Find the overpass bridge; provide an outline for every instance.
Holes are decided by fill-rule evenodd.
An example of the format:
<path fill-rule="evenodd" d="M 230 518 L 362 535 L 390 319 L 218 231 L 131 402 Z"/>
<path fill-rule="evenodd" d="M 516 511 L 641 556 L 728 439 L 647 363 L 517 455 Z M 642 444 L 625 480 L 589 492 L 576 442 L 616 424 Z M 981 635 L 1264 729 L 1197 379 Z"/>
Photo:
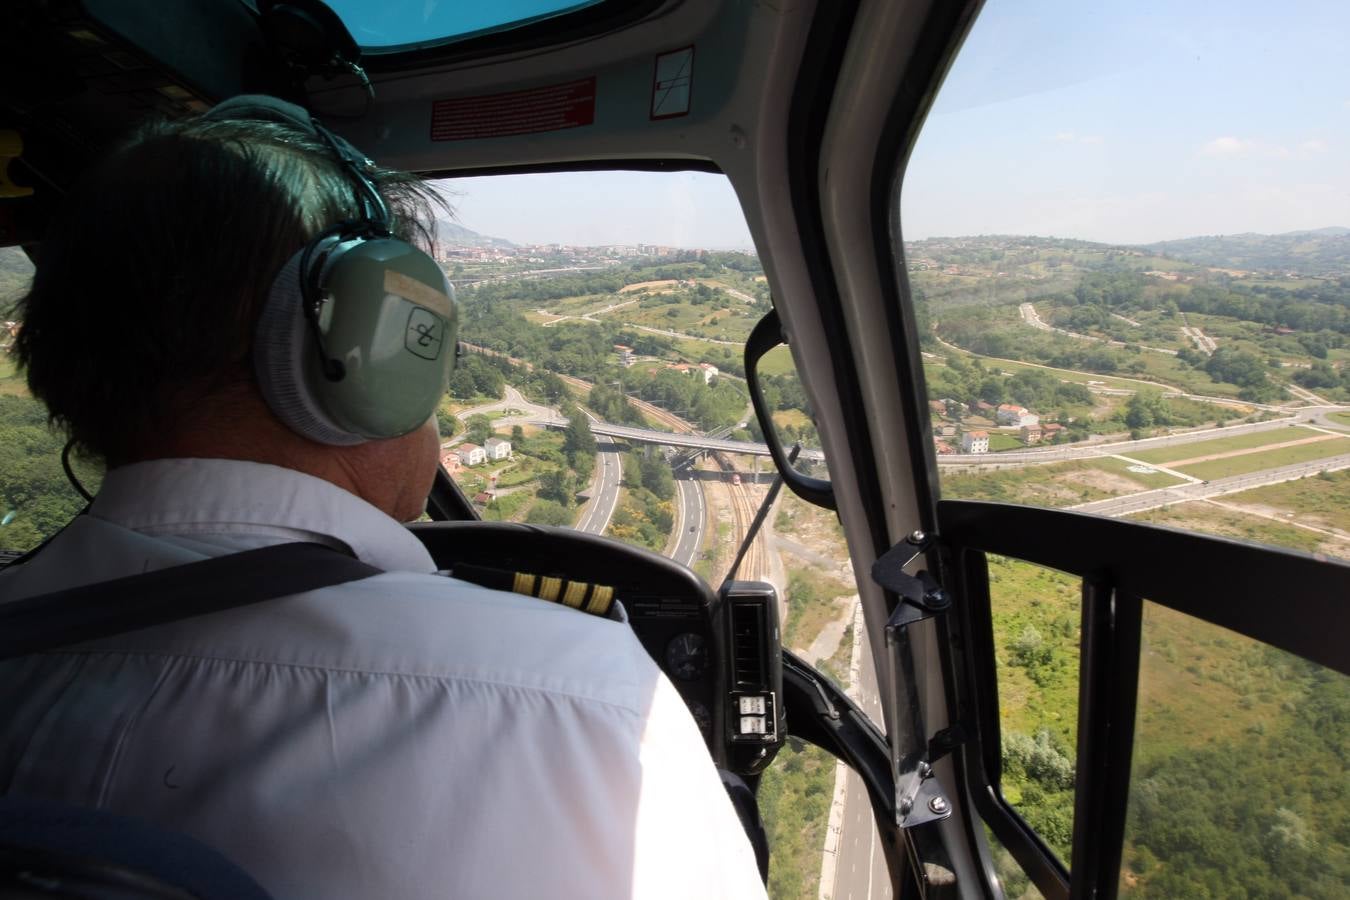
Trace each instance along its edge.
<path fill-rule="evenodd" d="M 720 452 L 760 456 L 770 456 L 767 444 L 734 440 L 726 438 L 668 432 L 636 427 L 617 425 L 591 419 L 589 423 L 592 433 L 598 437 L 615 438 L 632 442 L 675 447 L 710 452 Z M 565 418 L 535 420 L 531 423 L 543 427 L 564 428 L 568 424 Z M 799 458 L 818 462 L 824 460 L 823 451 L 803 449 Z"/>

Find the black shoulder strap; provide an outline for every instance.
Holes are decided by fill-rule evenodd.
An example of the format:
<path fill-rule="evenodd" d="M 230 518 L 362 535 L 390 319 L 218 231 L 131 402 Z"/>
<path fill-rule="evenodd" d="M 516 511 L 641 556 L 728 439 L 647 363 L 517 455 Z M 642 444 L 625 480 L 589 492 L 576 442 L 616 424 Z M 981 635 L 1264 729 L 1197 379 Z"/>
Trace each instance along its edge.
<path fill-rule="evenodd" d="M 35 653 L 369 577 L 382 571 L 330 547 L 314 543 L 286 543 L 209 559 L 0 604 L 0 659 Z"/>

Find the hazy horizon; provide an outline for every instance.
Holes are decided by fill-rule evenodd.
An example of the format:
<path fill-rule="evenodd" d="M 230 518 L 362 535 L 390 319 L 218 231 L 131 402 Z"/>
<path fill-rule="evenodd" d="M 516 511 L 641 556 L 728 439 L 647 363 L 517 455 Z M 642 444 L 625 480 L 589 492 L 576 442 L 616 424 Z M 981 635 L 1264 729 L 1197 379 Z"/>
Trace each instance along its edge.
<path fill-rule="evenodd" d="M 1206 7 L 1151 0 L 1106 0 L 1089 8 L 1070 0 L 988 0 L 940 91 L 909 162 L 902 201 L 902 228 L 906 240 L 997 235 L 1041 236 L 1118 245 L 1146 244 L 1192 237 L 1315 230 L 1350 221 L 1350 58 L 1341 45 L 1350 28 L 1350 2 L 1294 0 L 1276 7 L 1253 0 L 1233 0 L 1218 17 Z M 578 172 L 457 178 L 452 202 L 463 227 L 518 243 L 604 244 L 651 243 L 687 248 L 751 249 L 752 243 L 737 199 L 725 176 L 696 172 Z"/>

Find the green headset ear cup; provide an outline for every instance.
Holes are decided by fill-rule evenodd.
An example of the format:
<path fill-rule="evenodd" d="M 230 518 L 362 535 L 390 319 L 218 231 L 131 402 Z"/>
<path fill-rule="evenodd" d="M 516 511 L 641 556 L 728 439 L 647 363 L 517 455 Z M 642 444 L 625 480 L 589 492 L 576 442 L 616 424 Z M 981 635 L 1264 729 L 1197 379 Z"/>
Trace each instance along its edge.
<path fill-rule="evenodd" d="M 457 315 L 452 288 L 435 260 L 405 242 L 393 238 L 357 239 L 318 248 L 312 257 L 322 268 L 317 277 L 318 295 L 323 301 L 316 326 L 322 341 L 322 353 L 316 343 L 313 326 L 303 317 L 298 256 L 279 275 L 260 320 L 255 349 L 255 363 L 264 397 L 281 420 L 298 433 L 325 444 L 339 445 L 396 437 L 418 429 L 431 417 L 443 396 L 453 363 L 457 336 Z M 323 357 L 341 362 L 344 374 L 340 380 L 330 381 L 323 372 Z"/>
<path fill-rule="evenodd" d="M 256 327 L 253 356 L 255 373 L 263 398 L 280 421 L 293 431 L 319 443 L 337 446 L 363 443 L 367 439 L 342 428 L 331 419 L 311 387 L 311 380 L 306 371 L 314 363 L 318 352 L 311 328 L 304 316 L 300 269 L 303 249 L 292 256 L 275 278 Z M 338 242 L 335 238 L 324 243 L 330 247 Z"/>

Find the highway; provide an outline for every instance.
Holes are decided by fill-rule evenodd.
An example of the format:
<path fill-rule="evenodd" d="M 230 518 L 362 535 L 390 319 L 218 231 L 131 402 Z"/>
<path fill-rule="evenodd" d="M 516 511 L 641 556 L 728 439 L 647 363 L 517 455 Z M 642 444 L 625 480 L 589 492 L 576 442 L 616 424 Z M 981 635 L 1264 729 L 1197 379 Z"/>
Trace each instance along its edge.
<path fill-rule="evenodd" d="M 841 767 L 844 774 L 843 791 L 837 790 L 831 816 L 831 831 L 827 835 L 820 897 L 830 900 L 888 900 L 892 895 L 890 880 L 867 792 L 859 776 L 848 767 Z M 873 658 L 859 607 L 856 612 L 854 631 L 856 639 L 850 670 L 850 683 L 847 693 L 875 723 L 884 722 L 879 697 Z"/>
<path fill-rule="evenodd" d="M 951 454 L 939 456 L 937 461 L 940 466 L 1002 466 L 1063 461 L 1133 452 L 1320 421 L 1328 412 L 1344 410 L 1349 407 L 1329 405 L 1288 411 L 1289 415 L 1280 419 L 1195 430 L 1134 441 L 1086 442 L 1051 447 L 980 454 Z M 764 456 L 769 454 L 766 444 L 594 422 L 591 430 L 598 436 L 618 438 L 629 441 L 729 453 Z M 532 424 L 557 427 L 566 423 L 555 418 L 531 420 Z M 823 459 L 821 450 L 803 450 L 801 457 L 817 461 Z"/>
<path fill-rule="evenodd" d="M 678 531 L 678 539 L 671 558 L 690 567 L 698 557 L 705 537 L 707 517 L 702 485 L 686 470 L 676 474 L 676 484 L 678 499 L 676 527 Z"/>
<path fill-rule="evenodd" d="M 619 498 L 622 469 L 621 454 L 615 445 L 607 443 L 598 445 L 598 450 L 591 498 L 584 508 L 576 526 L 577 530 L 598 535 L 603 534 L 608 527 Z"/>
<path fill-rule="evenodd" d="M 1111 517 L 1123 516 L 1174 504 L 1203 499 L 1220 495 L 1309 476 L 1321 472 L 1350 468 L 1350 453 L 1337 456 L 1289 465 L 1262 471 L 1164 488 L 1066 507 L 1070 510 Z"/>
<path fill-rule="evenodd" d="M 1230 425 L 1222 428 L 1205 428 L 1145 439 L 1105 442 L 1083 442 L 1036 449 L 1015 450 L 982 454 L 948 454 L 937 457 L 939 466 L 991 466 L 1030 463 L 1054 462 L 1119 454 L 1127 455 L 1147 450 L 1254 432 L 1266 431 L 1291 426 L 1325 422 L 1326 413 L 1347 409 L 1343 406 L 1329 405 L 1287 411 L 1287 416 L 1262 422 Z"/>

